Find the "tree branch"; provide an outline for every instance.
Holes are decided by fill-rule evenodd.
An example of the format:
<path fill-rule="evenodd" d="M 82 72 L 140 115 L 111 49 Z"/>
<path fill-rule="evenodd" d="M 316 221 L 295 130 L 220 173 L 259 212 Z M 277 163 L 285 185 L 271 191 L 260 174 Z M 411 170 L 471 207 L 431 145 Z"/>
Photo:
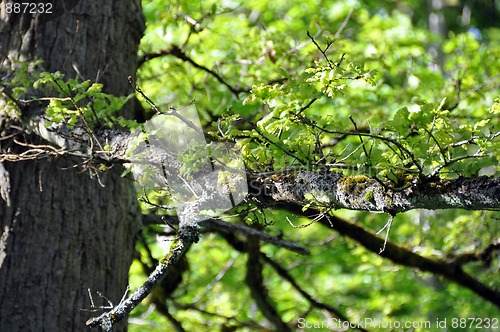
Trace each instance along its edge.
<path fill-rule="evenodd" d="M 420 208 L 435 209 L 495 210 L 500 209 L 500 178 L 481 177 L 471 178 L 459 178 L 451 180 L 439 179 L 424 183 L 413 180 L 402 190 L 395 191 L 372 178 L 364 175 L 346 176 L 340 173 L 301 171 L 293 171 L 289 174 L 275 174 L 271 176 L 253 177 L 249 183 L 249 193 L 268 205 L 288 203 L 304 206 L 308 205 L 330 209 L 346 208 L 352 210 L 360 210 L 378 212 L 386 212 L 392 214 Z"/>
<path fill-rule="evenodd" d="M 344 208 L 352 210 L 361 210 L 394 214 L 420 208 L 432 209 L 500 210 L 500 178 L 484 177 L 460 178 L 449 180 L 435 177 L 421 179 L 416 176 L 409 180 L 405 180 L 401 188 L 391 188 L 380 180 L 363 175 L 345 176 L 341 173 L 330 172 L 328 168 L 316 172 L 297 170 L 258 174 L 247 174 L 249 193 L 270 205 L 277 203 L 290 203 L 323 207 L 333 209 Z M 47 145 L 34 146 L 24 153 L 14 155 L 5 153 L 0 154 L 0 162 L 42 158 L 48 155 L 71 155 L 92 161 L 96 164 L 102 163 L 108 165 L 129 163 L 134 161 L 127 160 L 125 154 L 129 143 L 135 135 L 114 129 L 100 131 L 97 138 L 102 144 L 110 147 L 111 151 L 89 151 L 86 141 L 78 143 L 78 138 L 58 135 L 65 142 L 60 149 Z M 171 174 L 177 174 L 181 165 L 177 158 L 164 149 L 156 148 L 155 152 L 151 154 L 149 162 Z M 70 150 L 65 146 L 74 146 Z"/>
<path fill-rule="evenodd" d="M 172 45 L 170 48 L 154 53 L 150 53 L 145 55 L 139 60 L 138 67 L 139 67 L 147 61 L 155 58 L 167 55 L 172 55 L 176 57 L 181 60 L 185 61 L 189 63 L 194 67 L 204 71 L 208 73 L 214 77 L 218 81 L 225 86 L 232 92 L 235 97 L 238 97 L 239 94 L 248 91 L 245 89 L 235 88 L 229 84 L 218 74 L 212 70 L 204 66 L 197 63 L 193 59 L 186 55 L 184 51 L 176 45 Z"/>
<path fill-rule="evenodd" d="M 87 321 L 86 325 L 92 328 L 95 327 L 99 327 L 103 331 L 107 332 L 112 330 L 112 325 L 118 322 L 129 315 L 129 314 L 145 297 L 149 295 L 156 286 L 166 275 L 173 267 L 176 262 L 183 256 L 191 244 L 190 240 L 179 236 L 172 244 L 170 251 L 159 263 L 156 268 L 142 285 L 126 299 L 122 301 L 110 311 L 104 313 L 98 317 L 91 318 Z"/>
<path fill-rule="evenodd" d="M 236 232 L 257 238 L 261 241 L 295 252 L 302 255 L 310 255 L 310 250 L 307 248 L 300 245 L 266 233 L 254 228 L 244 225 L 227 222 L 217 219 L 212 218 L 198 222 L 201 227 L 217 233 L 234 233 Z M 143 223 L 164 224 L 166 220 L 170 224 L 176 225 L 179 223 L 178 218 L 174 216 L 168 216 L 150 215 L 143 215 Z"/>

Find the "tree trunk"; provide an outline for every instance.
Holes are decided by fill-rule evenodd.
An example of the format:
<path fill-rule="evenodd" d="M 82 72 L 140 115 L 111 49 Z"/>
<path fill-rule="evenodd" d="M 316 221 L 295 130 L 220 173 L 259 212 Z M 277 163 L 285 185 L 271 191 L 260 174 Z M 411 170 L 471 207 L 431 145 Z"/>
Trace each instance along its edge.
<path fill-rule="evenodd" d="M 79 166 L 82 160 L 61 157 L 4 164 L 7 174 L 0 174 L 9 177 L 11 190 L 8 200 L 0 200 L 0 331 L 83 331 L 88 318 L 96 314 L 79 310 L 91 308 L 87 288 L 92 289 L 95 306 L 108 305 L 104 299 L 96 295 L 97 290 L 117 305 L 126 289 L 129 267 L 133 256 L 135 237 L 139 229 L 140 212 L 135 197 L 133 182 L 120 176 L 120 170 L 93 177 Z M 83 1 L 53 1 L 53 14 L 24 14 L 6 13 L 3 0 L 0 12 L 0 61 L 3 80 L 12 78 L 18 62 L 42 59 L 45 71 L 62 71 L 68 78 L 78 76 L 103 83 L 107 92 L 119 95 L 131 93 L 126 77 L 135 75 L 137 47 L 144 28 L 140 0 L 87 0 Z M 2 149 L 10 144 L 8 139 L 0 141 Z M 115 330 L 127 330 L 125 324 Z M 127 108 L 128 117 L 133 111 Z"/>

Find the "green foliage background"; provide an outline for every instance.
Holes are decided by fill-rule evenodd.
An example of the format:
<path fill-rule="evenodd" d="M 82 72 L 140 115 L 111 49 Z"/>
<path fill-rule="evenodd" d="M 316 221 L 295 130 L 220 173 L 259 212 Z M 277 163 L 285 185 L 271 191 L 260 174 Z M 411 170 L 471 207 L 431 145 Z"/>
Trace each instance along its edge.
<path fill-rule="evenodd" d="M 442 8 L 450 28 L 445 36 L 429 32 L 426 21 L 431 11 L 427 1 L 323 1 L 319 0 L 283 1 L 167 1 L 143 0 L 147 26 L 139 57 L 178 46 L 190 59 L 218 74 L 226 84 L 189 62 L 169 54 L 144 62 L 139 70 L 137 83 L 160 108 L 181 107 L 194 100 L 207 132 L 236 142 L 250 171 L 263 172 L 294 166 L 313 168 L 318 165 L 342 162 L 356 172 L 389 179 L 396 188 L 414 177 L 427 176 L 455 177 L 460 176 L 499 175 L 500 147 L 499 139 L 500 87 L 500 28 L 482 19 L 482 12 L 473 12 L 472 22 L 481 30 L 458 24 L 458 5 Z M 461 287 L 431 275 L 393 264 L 319 224 L 303 228 L 293 228 L 310 222 L 282 211 L 266 210 L 248 214 L 243 221 L 270 225 L 265 230 L 311 248 L 311 256 L 304 257 L 270 245 L 263 245 L 262 251 L 288 269 L 302 287 L 316 299 L 336 307 L 354 322 L 368 317 L 383 320 L 416 321 L 470 317 L 500 317 L 498 309 Z M 187 254 L 189 267 L 178 287 L 166 302 L 169 312 L 188 330 L 222 330 L 241 323 L 249 324 L 245 330 L 257 330 L 251 323 L 264 321 L 244 286 L 245 258 L 217 234 L 206 234 Z M 415 211 L 396 216 L 390 234 L 390 240 L 407 246 L 426 257 L 442 257 L 483 248 L 500 236 L 499 212 L 477 211 Z M 321 322 L 328 318 L 323 311 L 309 308 L 308 302 L 270 268 L 265 268 L 266 285 L 277 308 L 286 322 L 293 322 L 306 313 L 310 322 Z M 131 286 L 138 286 L 144 278 L 144 266 L 153 265 L 149 254 L 158 259 L 168 248 L 168 241 L 156 239 L 161 229 L 144 230 L 144 241 L 138 245 L 138 257 L 131 269 Z M 171 322 L 145 302 L 130 318 L 130 331 L 165 331 Z M 378 232 L 387 221 L 387 215 L 337 210 L 338 215 Z M 500 288 L 499 263 L 498 258 L 488 267 L 469 263 L 468 271 L 489 286 Z M 362 149 L 359 136 L 348 136 L 338 141 L 339 135 L 354 130 L 354 125 L 368 134 Z M 412 154 L 401 152 L 388 140 L 396 140 Z M 318 146 L 332 143 L 329 149 L 318 150 Z M 227 85 L 241 92 L 233 94 Z M 189 303 L 198 309 L 185 309 Z M 318 46 L 306 35 L 308 31 Z"/>

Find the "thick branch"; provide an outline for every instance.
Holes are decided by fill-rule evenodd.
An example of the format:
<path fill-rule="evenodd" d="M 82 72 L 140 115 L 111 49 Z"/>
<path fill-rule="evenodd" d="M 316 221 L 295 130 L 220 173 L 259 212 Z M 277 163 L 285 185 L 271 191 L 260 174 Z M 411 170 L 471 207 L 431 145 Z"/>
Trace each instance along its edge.
<path fill-rule="evenodd" d="M 257 197 L 268 205 L 287 203 L 316 206 L 332 209 L 343 208 L 353 210 L 361 210 L 394 214 L 414 209 L 443 209 L 496 210 L 500 209 L 500 178 L 485 177 L 463 178 L 449 180 L 437 178 L 423 181 L 415 178 L 403 183 L 402 188 L 393 188 L 376 179 L 364 175 L 348 176 L 326 170 L 318 172 L 294 170 L 288 173 L 265 174 L 261 175 L 248 174 L 248 187 L 250 195 Z M 118 130 L 111 129 L 99 133 L 98 138 L 102 145 L 109 145 L 110 151 L 89 151 L 90 143 L 80 143 L 79 147 L 75 146 L 77 139 L 72 140 L 71 137 L 64 137 L 66 144 L 59 150 L 42 146 L 35 150 L 38 154 L 34 158 L 43 157 L 47 154 L 71 154 L 100 163 L 111 164 L 132 162 L 124 156 L 130 141 L 135 135 Z M 164 149 L 152 147 L 157 149 L 148 158 L 147 162 L 157 166 L 169 174 L 177 174 L 181 165 L 176 157 Z M 0 161 L 9 160 L 8 155 L 1 154 Z M 74 146 L 71 150 L 64 149 L 67 145 Z"/>
<path fill-rule="evenodd" d="M 269 204 L 286 203 L 317 206 L 332 209 L 346 208 L 352 210 L 360 210 L 382 212 L 393 214 L 419 208 L 432 209 L 458 209 L 477 210 L 500 209 L 500 178 L 480 177 L 449 180 L 438 179 L 424 183 L 410 182 L 405 189 L 395 190 L 372 178 L 363 175 L 351 176 L 345 176 L 341 173 L 323 172 L 300 171 L 290 174 L 274 174 L 273 176 L 255 177 L 250 181 L 249 189 L 250 193 Z"/>

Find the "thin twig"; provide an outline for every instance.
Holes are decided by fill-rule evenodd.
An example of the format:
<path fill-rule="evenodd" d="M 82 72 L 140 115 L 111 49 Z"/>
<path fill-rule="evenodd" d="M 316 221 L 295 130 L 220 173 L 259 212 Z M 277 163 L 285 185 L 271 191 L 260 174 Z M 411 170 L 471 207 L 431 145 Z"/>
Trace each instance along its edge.
<path fill-rule="evenodd" d="M 218 74 L 212 70 L 203 65 L 201 65 L 196 62 L 191 58 L 180 48 L 176 45 L 172 45 L 169 49 L 164 50 L 154 53 L 147 54 L 142 57 L 139 61 L 138 66 L 139 67 L 145 62 L 154 58 L 163 56 L 168 55 L 172 55 L 180 59 L 189 63 L 194 67 L 202 70 L 208 73 L 214 77 L 218 81 L 229 89 L 237 99 L 238 95 L 246 90 L 244 89 L 236 88 L 232 86 L 228 83 Z"/>
<path fill-rule="evenodd" d="M 275 142 L 266 136 L 264 134 L 258 127 L 257 125 L 253 125 L 254 130 L 262 137 L 264 141 L 268 142 L 277 147 L 281 150 L 286 154 L 298 161 L 303 165 L 305 165 L 308 163 L 307 162 L 301 159 L 276 142 Z"/>
<path fill-rule="evenodd" d="M 386 231 L 386 233 L 383 246 L 380 249 L 379 254 L 380 254 L 385 250 L 387 242 L 389 237 L 389 233 L 394 219 L 394 215 L 390 215 L 389 218 L 388 222 L 385 224 L 383 228 L 379 230 L 376 234 L 379 235 L 384 229 L 388 229 Z"/>
<path fill-rule="evenodd" d="M 306 31 L 307 35 L 310 39 L 312 42 L 320 52 L 322 54 L 329 66 L 330 67 L 332 67 L 332 63 L 331 61 L 326 54 L 326 53 L 329 48 L 333 43 L 333 40 L 332 42 L 328 42 L 324 50 L 322 49 L 316 41 L 314 37 L 311 35 L 309 31 Z"/>

